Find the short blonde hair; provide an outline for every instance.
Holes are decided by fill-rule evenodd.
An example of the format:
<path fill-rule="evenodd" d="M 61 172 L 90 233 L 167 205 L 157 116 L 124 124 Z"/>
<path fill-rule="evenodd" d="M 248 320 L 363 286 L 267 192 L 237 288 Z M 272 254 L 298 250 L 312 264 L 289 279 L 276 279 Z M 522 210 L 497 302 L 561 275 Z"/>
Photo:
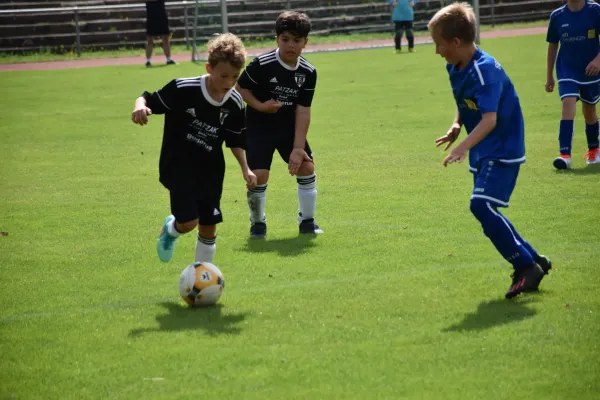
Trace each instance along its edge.
<path fill-rule="evenodd" d="M 213 68 L 220 62 L 228 63 L 237 68 L 241 69 L 245 65 L 246 57 L 246 50 L 243 43 L 240 38 L 235 35 L 230 33 L 220 34 L 208 42 L 208 62 Z"/>
<path fill-rule="evenodd" d="M 470 44 L 474 43 L 476 36 L 477 23 L 473 9 L 468 3 L 462 2 L 456 2 L 443 8 L 436 13 L 428 23 L 428 28 L 432 36 L 436 31 L 444 40 L 448 41 L 457 38 L 466 44 Z"/>

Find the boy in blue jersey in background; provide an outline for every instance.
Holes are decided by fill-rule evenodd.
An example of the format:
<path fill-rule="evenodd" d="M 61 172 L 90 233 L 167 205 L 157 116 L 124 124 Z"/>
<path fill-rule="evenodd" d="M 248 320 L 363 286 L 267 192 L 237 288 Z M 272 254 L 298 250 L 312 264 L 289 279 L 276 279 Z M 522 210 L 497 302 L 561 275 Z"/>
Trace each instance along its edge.
<path fill-rule="evenodd" d="M 469 152 L 469 169 L 474 175 L 474 188 L 470 201 L 470 210 L 482 225 L 483 231 L 499 252 L 514 267 L 513 280 L 505 296 L 512 298 L 523 292 L 536 291 L 543 277 L 551 268 L 551 261 L 539 253 L 520 236 L 508 219 L 499 212 L 498 207 L 508 207 L 509 199 L 515 186 L 521 163 L 525 163 L 524 122 L 519 100 L 513 85 L 502 67 L 495 59 L 475 46 L 476 22 L 473 10 L 467 3 L 454 3 L 438 11 L 427 26 L 436 45 L 436 53 L 445 58 L 457 109 L 455 120 L 446 135 L 435 140 L 437 147 L 447 142 L 446 151 L 457 138 L 463 123 L 468 133 L 467 138 L 454 148 L 443 161 L 443 165 L 463 161 Z"/>
<path fill-rule="evenodd" d="M 401 40 L 405 31 L 409 47 L 409 52 L 414 52 L 414 37 L 413 30 L 414 13 L 413 8 L 417 1 L 418 0 L 386 0 L 388 4 L 391 3 L 393 7 L 392 12 L 392 20 L 394 24 L 394 33 L 395 51 L 398 55 L 401 51 Z"/>
<path fill-rule="evenodd" d="M 586 134 L 588 146 L 588 151 L 584 157 L 587 164 L 593 164 L 600 163 L 599 144 L 599 126 L 596 105 L 600 99 L 600 50 L 598 37 L 600 33 L 600 5 L 584 0 L 568 0 L 567 4 L 555 10 L 551 15 L 547 35 L 548 48 L 547 61 L 547 79 L 545 87 L 547 92 L 553 92 L 555 84 L 553 73 L 555 61 L 560 96 L 562 103 L 562 116 L 559 129 L 559 138 L 560 156 L 555 159 L 553 165 L 558 169 L 571 169 L 571 151 L 577 100 L 582 100 L 582 109 L 586 125 Z"/>

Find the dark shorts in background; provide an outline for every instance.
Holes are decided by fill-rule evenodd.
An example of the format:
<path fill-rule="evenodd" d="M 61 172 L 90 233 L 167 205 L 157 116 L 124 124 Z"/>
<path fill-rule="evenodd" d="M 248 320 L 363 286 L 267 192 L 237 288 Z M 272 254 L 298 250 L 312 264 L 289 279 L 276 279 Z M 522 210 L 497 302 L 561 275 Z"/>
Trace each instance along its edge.
<path fill-rule="evenodd" d="M 170 31 L 169 27 L 168 18 L 164 2 L 162 1 L 155 2 L 147 2 L 146 5 L 147 16 L 146 23 L 146 28 L 147 36 L 155 37 L 162 36 L 166 36 L 170 35 Z"/>

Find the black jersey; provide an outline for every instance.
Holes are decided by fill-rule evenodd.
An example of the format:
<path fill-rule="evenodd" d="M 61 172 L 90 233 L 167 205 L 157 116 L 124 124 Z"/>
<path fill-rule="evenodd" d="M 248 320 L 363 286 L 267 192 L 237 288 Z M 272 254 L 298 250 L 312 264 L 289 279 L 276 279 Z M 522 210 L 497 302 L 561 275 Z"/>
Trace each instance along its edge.
<path fill-rule="evenodd" d="M 161 183 L 170 189 L 188 189 L 207 190 L 211 187 L 218 191 L 222 186 L 225 169 L 225 164 L 222 146 L 224 141 L 227 147 L 245 148 L 244 127 L 244 105 L 241 95 L 234 89 L 228 92 L 220 103 L 216 101 L 207 93 L 206 76 L 176 79 L 154 93 L 145 92 L 143 95 L 153 114 L 165 114 L 164 129 L 159 169 Z"/>
<path fill-rule="evenodd" d="M 300 55 L 296 67 L 291 67 L 283 62 L 279 56 L 279 50 L 276 49 L 255 58 L 246 68 L 238 80 L 240 87 L 251 91 L 259 101 L 264 102 L 272 99 L 279 100 L 283 106 L 275 113 L 271 114 L 259 112 L 248 106 L 246 112 L 246 121 L 248 129 L 255 131 L 274 131 L 295 134 L 295 114 L 297 105 L 307 107 L 311 106 L 315 90 L 317 77 L 316 68 Z"/>

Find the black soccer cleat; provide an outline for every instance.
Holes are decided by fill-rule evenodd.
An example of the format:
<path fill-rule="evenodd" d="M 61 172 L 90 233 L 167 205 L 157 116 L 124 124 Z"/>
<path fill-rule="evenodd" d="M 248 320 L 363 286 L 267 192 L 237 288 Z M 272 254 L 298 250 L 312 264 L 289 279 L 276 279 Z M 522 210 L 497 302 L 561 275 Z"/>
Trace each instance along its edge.
<path fill-rule="evenodd" d="M 257 223 L 252 224 L 250 228 L 250 238 L 255 239 L 263 239 L 266 237 L 267 229 L 266 223 L 261 222 L 257 222 Z"/>
<path fill-rule="evenodd" d="M 152 65 L 150 61 L 146 61 L 145 66 L 147 67 L 145 68 L 149 68 L 153 66 Z"/>
<path fill-rule="evenodd" d="M 177 65 L 177 61 L 176 63 L 175 61 L 171 59 L 166 61 L 166 65 Z"/>
<path fill-rule="evenodd" d="M 309 218 L 311 219 L 306 219 L 301 221 L 299 225 L 299 233 L 302 234 L 320 234 L 324 233 L 322 229 L 320 229 L 318 225 L 315 223 L 313 218 Z"/>
<path fill-rule="evenodd" d="M 548 275 L 549 273 L 552 269 L 552 264 L 551 260 L 547 257 L 543 255 L 538 255 L 538 258 L 534 261 L 541 267 L 542 271 L 543 269 L 544 275 Z"/>
<path fill-rule="evenodd" d="M 538 264 L 534 264 L 515 271 L 512 276 L 513 280 L 511 285 L 505 295 L 507 299 L 513 298 L 521 293 L 537 291 L 539 284 L 544 276 L 544 272 Z"/>

